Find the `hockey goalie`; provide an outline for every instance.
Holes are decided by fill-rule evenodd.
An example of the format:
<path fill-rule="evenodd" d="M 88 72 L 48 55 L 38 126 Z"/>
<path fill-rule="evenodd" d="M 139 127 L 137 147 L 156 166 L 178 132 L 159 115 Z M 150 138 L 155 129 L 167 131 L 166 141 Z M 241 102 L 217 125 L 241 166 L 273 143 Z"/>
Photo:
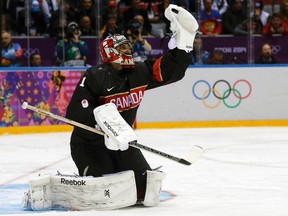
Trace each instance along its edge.
<path fill-rule="evenodd" d="M 35 210 L 65 209 L 72 210 L 96 210 L 115 209 L 132 206 L 139 202 L 145 206 L 157 206 L 160 201 L 160 193 L 165 173 L 152 169 L 139 149 L 128 145 L 137 141 L 137 135 L 131 127 L 135 120 L 138 109 L 144 95 L 144 91 L 163 86 L 181 80 L 185 75 L 186 70 L 191 63 L 191 52 L 193 48 L 193 42 L 199 26 L 193 16 L 183 8 L 170 4 L 165 11 L 165 16 L 170 22 L 170 28 L 172 32 L 172 36 L 168 44 L 169 51 L 162 56 L 155 60 L 147 60 L 143 62 L 135 62 L 132 55 L 132 44 L 122 35 L 113 35 L 106 38 L 100 43 L 100 52 L 103 63 L 97 66 L 88 68 L 79 81 L 75 89 L 67 109 L 66 117 L 72 120 L 91 127 L 95 127 L 104 132 L 104 136 L 86 130 L 75 126 L 70 139 L 70 146 L 72 158 L 78 170 L 79 175 L 41 175 L 29 181 L 29 190 L 23 197 L 23 207 Z"/>
<path fill-rule="evenodd" d="M 142 174 L 146 179 L 146 191 L 144 200 L 139 200 L 137 194 L 137 190 L 134 171 L 130 170 L 120 172 L 105 174 L 100 177 L 72 175 L 64 175 L 59 172 L 55 175 L 47 174 L 39 176 L 33 179 L 29 180 L 29 191 L 24 193 L 22 200 L 22 207 L 33 210 L 108 210 L 117 209 L 134 205 L 139 201 L 145 206 L 154 206 L 158 205 L 162 182 L 165 176 L 164 172 L 153 170 L 147 170 Z M 123 119 L 117 110 L 116 105 L 112 103 L 108 103 L 94 109 L 94 114 L 98 125 L 105 133 L 105 144 L 108 149 L 114 151 L 126 151 L 130 142 L 136 141 L 137 135 L 130 125 Z"/>

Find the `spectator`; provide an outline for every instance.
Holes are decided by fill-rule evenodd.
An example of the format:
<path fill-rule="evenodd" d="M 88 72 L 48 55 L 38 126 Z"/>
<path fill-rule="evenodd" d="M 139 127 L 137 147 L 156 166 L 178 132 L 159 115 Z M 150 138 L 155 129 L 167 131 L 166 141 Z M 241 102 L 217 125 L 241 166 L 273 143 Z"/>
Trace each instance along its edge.
<path fill-rule="evenodd" d="M 258 18 L 258 20 L 253 19 L 251 20 L 244 20 L 243 22 L 236 26 L 236 28 L 234 30 L 234 34 L 236 35 L 240 35 L 257 34 L 262 34 L 262 29 L 263 27 L 261 22 Z"/>
<path fill-rule="evenodd" d="M 91 23 L 90 17 L 85 15 L 85 17 L 84 15 L 81 19 L 81 35 L 84 36 L 96 36 L 96 32 L 95 29 L 92 28 Z"/>
<path fill-rule="evenodd" d="M 77 11 L 73 3 L 71 3 L 71 0 L 64 0 L 64 5 L 63 12 L 65 15 L 65 17 L 67 21 L 67 23 L 73 22 L 77 22 L 78 21 L 77 18 Z M 59 14 L 58 15 L 59 17 Z"/>
<path fill-rule="evenodd" d="M 20 11 L 26 10 L 25 9 L 25 4 L 24 0 L 6 0 L 5 2 L 4 0 L 3 6 L 6 6 L 4 12 L 6 12 L 6 20 L 3 20 L 4 23 L 2 23 L 2 29 L 10 30 L 9 31 L 12 36 L 13 35 L 17 35 L 18 33 L 18 28 L 17 30 L 18 24 L 19 20 L 20 22 L 19 15 Z M 7 25 L 6 29 L 5 26 L 5 25 Z"/>
<path fill-rule="evenodd" d="M 145 51 L 149 51 L 152 49 L 151 46 L 147 40 L 143 39 L 142 34 L 142 27 L 140 23 L 136 20 L 133 20 L 130 24 L 128 28 L 125 33 L 125 34 L 127 38 L 131 43 L 133 47 L 133 51 L 132 56 L 133 54 L 134 61 L 138 62 L 142 61 L 143 62 L 147 59 L 147 55 L 146 55 Z"/>
<path fill-rule="evenodd" d="M 130 3 L 131 0 L 120 0 L 120 1 L 118 0 L 117 7 L 117 9 L 119 13 L 118 20 L 122 22 L 123 18 L 123 14 L 130 6 L 129 7 Z"/>
<path fill-rule="evenodd" d="M 102 20 L 103 22 L 101 26 L 102 26 L 102 28 L 106 25 L 107 21 L 110 17 L 113 17 L 115 20 L 117 25 L 118 25 L 118 21 L 121 16 L 120 14 L 117 5 L 118 7 L 116 0 L 108 0 L 107 3 L 107 5 L 104 11 L 102 16 Z"/>
<path fill-rule="evenodd" d="M 78 24 L 74 22 L 70 22 L 66 28 L 65 33 L 65 38 L 58 41 L 56 47 L 56 63 L 57 65 L 74 66 L 82 66 L 86 65 L 87 56 L 89 50 L 87 44 L 83 41 L 79 39 L 80 34 L 81 34 L 79 30 Z"/>
<path fill-rule="evenodd" d="M 215 10 L 212 9 L 212 4 L 213 0 L 203 0 L 204 4 L 204 10 L 201 11 L 200 16 L 200 23 L 199 28 L 200 26 L 200 31 L 205 35 L 209 36 L 213 36 L 221 34 L 222 28 L 221 20 L 221 16 L 219 12 Z"/>
<path fill-rule="evenodd" d="M 95 12 L 95 8 L 93 2 L 95 1 L 89 0 L 82 0 L 81 7 L 79 8 L 78 15 L 78 21 L 80 24 L 80 18 L 84 16 L 89 16 L 91 21 L 91 24 L 92 28 L 96 29 L 96 22 L 95 24 L 96 19 Z"/>
<path fill-rule="evenodd" d="M 153 36 L 162 38 L 164 37 L 167 30 L 167 22 L 166 24 L 164 17 L 163 19 L 164 13 L 163 1 L 159 0 L 149 0 L 148 3 L 144 4 L 148 7 L 144 8 L 148 11 L 148 17 L 152 27 L 151 29 L 151 33 Z"/>
<path fill-rule="evenodd" d="M 29 0 L 30 18 L 29 22 L 30 20 L 29 32 L 27 32 L 26 21 L 27 23 L 26 17 L 27 19 L 26 10 L 23 10 L 19 12 L 18 16 L 19 16 L 17 24 L 17 30 L 18 34 L 22 35 L 39 36 L 43 35 L 48 32 L 47 31 L 48 26 L 47 19 L 47 15 L 45 14 L 43 5 L 46 0 L 42 1 L 34 0 Z"/>
<path fill-rule="evenodd" d="M 272 50 L 270 44 L 266 43 L 264 43 L 261 48 L 261 53 L 260 58 L 255 61 L 255 64 L 273 64 L 278 63 L 276 59 L 274 57 L 272 53 Z"/>
<path fill-rule="evenodd" d="M 281 4 L 280 5 L 280 13 L 281 17 L 287 25 L 288 23 L 288 0 L 282 0 Z"/>
<path fill-rule="evenodd" d="M 80 8 L 81 6 L 81 1 L 77 0 L 68 0 L 71 7 L 74 8 Z"/>
<path fill-rule="evenodd" d="M 262 26 L 265 26 L 267 22 L 269 19 L 270 14 L 267 12 L 263 10 L 263 2 L 262 0 L 258 0 L 255 2 L 254 9 L 254 13 L 253 11 L 251 15 L 252 19 L 253 19 L 258 22 L 259 21 L 261 22 Z"/>
<path fill-rule="evenodd" d="M 220 15 L 222 15 L 227 10 L 228 6 L 227 0 L 213 0 L 212 3 L 212 10 L 216 10 L 219 11 Z M 201 10 L 204 10 L 204 4 L 202 0 L 201 3 Z"/>
<path fill-rule="evenodd" d="M 63 16 L 59 13 L 54 13 L 52 17 L 51 17 L 49 29 L 49 36 L 51 37 L 62 38 L 63 36 L 63 30 L 68 23 L 72 22 L 76 22 L 78 21 L 77 14 L 76 10 L 72 6 L 69 0 L 64 0 L 62 13 L 66 15 L 64 16 Z"/>
<path fill-rule="evenodd" d="M 30 65 L 30 67 L 38 67 L 42 66 L 42 64 L 41 55 L 37 53 L 34 53 L 30 55 L 29 59 Z"/>
<path fill-rule="evenodd" d="M 59 7 L 58 3 L 61 1 L 55 0 L 37 0 L 39 2 L 40 6 L 41 9 L 44 15 L 44 18 L 47 25 L 50 26 L 52 24 L 53 24 L 55 18 L 57 18 L 59 13 Z M 68 17 L 68 14 L 67 15 Z"/>
<path fill-rule="evenodd" d="M 120 34 L 121 32 L 120 27 L 119 29 L 116 23 L 116 18 L 112 16 L 113 17 L 108 18 L 107 22 L 106 23 L 103 27 L 100 32 L 100 38 L 104 39 L 108 36 L 111 36 L 115 34 Z"/>
<path fill-rule="evenodd" d="M 262 33 L 264 35 L 268 35 L 281 34 L 283 35 L 288 34 L 288 24 L 281 18 L 280 14 L 276 13 L 274 13 L 271 17 L 271 18 L 268 22 L 263 28 Z"/>
<path fill-rule="evenodd" d="M 222 34 L 234 34 L 234 30 L 236 27 L 238 25 L 247 19 L 246 8 L 244 10 L 241 0 L 231 0 L 229 4 L 229 6 L 226 12 L 222 14 Z"/>
<path fill-rule="evenodd" d="M 147 11 L 141 8 L 141 0 L 131 0 L 130 7 L 126 10 L 124 11 L 123 16 L 123 21 L 122 19 L 120 28 L 127 28 L 127 24 L 129 24 L 133 18 L 137 15 L 141 15 L 143 17 L 144 21 L 143 29 L 144 28 L 150 35 L 152 27 L 151 24 L 149 20 Z"/>
<path fill-rule="evenodd" d="M 147 29 L 145 29 L 144 23 L 144 19 L 142 15 L 136 15 L 135 17 L 134 15 L 133 22 L 135 23 L 139 23 L 140 25 L 141 31 L 141 35 L 146 36 L 152 36 Z"/>
<path fill-rule="evenodd" d="M 210 57 L 207 62 L 207 64 L 225 64 L 225 56 L 223 51 L 218 49 L 215 49 Z"/>
<path fill-rule="evenodd" d="M 206 64 L 209 58 L 210 53 L 207 51 L 203 50 L 203 44 L 202 37 L 200 35 L 196 35 L 195 39 L 194 40 L 193 46 L 192 57 L 192 64 L 195 65 L 201 65 Z"/>
<path fill-rule="evenodd" d="M 16 67 L 21 66 L 21 59 L 23 55 L 23 51 L 20 45 L 20 44 L 12 42 L 12 38 L 10 33 L 6 31 L 3 31 L 1 35 L 2 50 L 1 51 L 1 66 L 8 67 Z"/>
<path fill-rule="evenodd" d="M 184 8 L 187 10 L 191 9 L 190 8 L 190 0 L 169 0 L 170 4 L 174 4 Z"/>
<path fill-rule="evenodd" d="M 148 12 L 148 16 L 150 23 L 156 23 L 163 22 L 164 9 L 163 6 L 163 1 L 157 0 L 149 0 L 147 4 L 147 8 L 145 8 Z"/>

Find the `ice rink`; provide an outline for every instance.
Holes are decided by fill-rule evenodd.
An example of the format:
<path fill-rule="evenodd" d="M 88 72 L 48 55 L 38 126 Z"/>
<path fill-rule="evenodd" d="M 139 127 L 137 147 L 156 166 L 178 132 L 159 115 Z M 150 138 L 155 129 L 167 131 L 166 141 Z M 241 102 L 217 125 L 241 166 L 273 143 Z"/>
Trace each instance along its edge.
<path fill-rule="evenodd" d="M 39 212 L 25 211 L 21 209 L 21 199 L 23 192 L 27 190 L 29 179 L 36 176 L 40 173 L 56 173 L 57 169 L 60 173 L 71 174 L 78 172 L 70 156 L 69 141 L 70 133 L 58 133 L 15 135 L 0 135 L 0 215 L 38 215 L 49 216 L 53 215 L 66 216 L 137 216 L 217 216 L 288 216 L 288 127 L 251 127 L 247 128 L 209 128 L 137 130 L 139 138 L 137 142 L 179 157 L 185 157 L 193 145 L 200 145 L 206 150 L 196 164 L 185 166 L 148 152 L 142 151 L 153 168 L 163 165 L 162 170 L 166 172 L 166 178 L 163 183 L 163 192 L 161 196 L 161 204 L 157 207 L 150 208 L 139 206 L 110 211 L 53 211 Z"/>

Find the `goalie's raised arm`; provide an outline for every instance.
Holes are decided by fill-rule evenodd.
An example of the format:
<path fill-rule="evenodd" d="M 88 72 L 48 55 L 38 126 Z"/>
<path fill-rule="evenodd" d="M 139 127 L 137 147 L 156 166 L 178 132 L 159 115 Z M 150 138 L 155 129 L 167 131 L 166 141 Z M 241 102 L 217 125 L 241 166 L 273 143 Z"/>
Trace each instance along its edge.
<path fill-rule="evenodd" d="M 166 18 L 170 21 L 170 28 L 172 35 L 168 43 L 169 51 L 159 58 L 153 63 L 153 77 L 147 89 L 151 89 L 160 86 L 176 82 L 182 79 L 185 75 L 186 70 L 192 62 L 192 56 L 190 53 L 193 49 L 193 45 L 195 37 L 198 31 L 199 26 L 196 20 L 190 12 L 181 7 L 175 6 L 177 5 L 170 4 L 168 8 L 165 10 L 165 14 Z"/>

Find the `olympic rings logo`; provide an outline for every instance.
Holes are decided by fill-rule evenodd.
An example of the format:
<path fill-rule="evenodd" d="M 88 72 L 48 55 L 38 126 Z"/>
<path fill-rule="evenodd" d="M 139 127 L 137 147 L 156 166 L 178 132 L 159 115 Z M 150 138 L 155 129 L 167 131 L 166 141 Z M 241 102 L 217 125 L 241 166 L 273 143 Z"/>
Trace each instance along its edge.
<path fill-rule="evenodd" d="M 23 55 L 25 58 L 29 58 L 30 55 L 36 53 L 38 53 L 39 55 L 40 51 L 38 48 L 28 48 L 30 49 L 26 48 L 22 48 L 23 54 Z"/>
<path fill-rule="evenodd" d="M 195 98 L 202 101 L 205 107 L 212 109 L 216 108 L 220 105 L 222 101 L 225 106 L 229 108 L 235 108 L 239 106 L 242 100 L 247 98 L 251 95 L 252 91 L 252 88 L 251 83 L 244 79 L 239 79 L 234 83 L 232 87 L 231 86 L 229 82 L 225 80 L 219 80 L 215 82 L 211 89 L 211 85 L 205 80 L 199 80 L 194 83 L 192 89 L 192 93 Z M 212 93 L 214 97 L 214 100 L 211 99 L 209 104 L 207 101 L 211 94 Z M 245 91 L 243 95 L 240 92 L 241 89 L 241 92 Z M 212 106 L 211 103 L 215 103 Z"/>
<path fill-rule="evenodd" d="M 272 53 L 272 54 L 276 54 L 281 51 L 281 46 L 279 45 L 271 45 Z"/>

